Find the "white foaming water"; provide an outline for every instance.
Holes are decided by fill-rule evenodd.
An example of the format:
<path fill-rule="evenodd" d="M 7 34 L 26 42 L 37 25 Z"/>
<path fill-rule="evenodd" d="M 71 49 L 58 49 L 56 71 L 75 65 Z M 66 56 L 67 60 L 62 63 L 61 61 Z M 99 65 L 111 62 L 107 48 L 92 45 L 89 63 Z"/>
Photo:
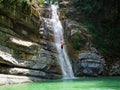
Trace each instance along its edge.
<path fill-rule="evenodd" d="M 63 75 L 64 80 L 65 79 L 74 78 L 74 76 L 71 64 L 70 65 L 70 60 L 69 60 L 66 50 L 66 49 L 65 45 L 63 49 L 61 49 L 61 42 L 64 42 L 63 33 L 63 28 L 59 19 L 59 17 L 57 13 L 58 5 L 51 5 L 52 11 L 52 20 L 53 24 L 54 34 L 55 42 L 58 53 L 59 63 L 61 67 Z"/>

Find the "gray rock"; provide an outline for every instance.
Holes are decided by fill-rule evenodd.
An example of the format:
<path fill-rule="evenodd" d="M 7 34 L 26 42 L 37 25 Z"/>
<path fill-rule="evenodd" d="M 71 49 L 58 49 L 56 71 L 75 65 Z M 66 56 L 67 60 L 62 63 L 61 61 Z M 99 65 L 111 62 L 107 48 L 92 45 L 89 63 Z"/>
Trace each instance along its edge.
<path fill-rule="evenodd" d="M 83 74 L 87 76 L 91 76 L 93 73 L 93 71 L 89 68 L 87 68 L 83 70 Z"/>
<path fill-rule="evenodd" d="M 16 65 L 18 65 L 18 63 L 15 59 L 15 58 L 12 57 L 11 54 L 1 51 L 0 52 L 0 63 L 6 64 L 5 63 Z"/>
<path fill-rule="evenodd" d="M 111 67 L 109 74 L 111 76 L 116 75 L 120 75 L 120 61 L 116 61 Z"/>
<path fill-rule="evenodd" d="M 28 82 L 30 82 L 37 81 L 35 82 L 40 81 L 44 80 L 44 79 L 33 77 L 26 76 L 22 76 L 10 75 L 0 74 L 0 85 L 9 84 L 23 83 Z"/>
<path fill-rule="evenodd" d="M 81 53 L 79 56 L 79 58 L 77 62 L 76 63 L 76 75 L 78 76 L 82 75 L 91 76 L 103 75 L 105 71 L 105 61 L 102 56 L 96 54 L 91 52 L 83 52 L 85 53 Z"/>
<path fill-rule="evenodd" d="M 102 56 L 97 55 L 96 53 L 86 52 L 85 53 L 81 53 L 79 57 L 79 59 L 89 59 L 98 60 L 99 58 L 100 61 L 104 61 L 102 60 Z"/>
<path fill-rule="evenodd" d="M 0 67 L 0 73 L 5 73 L 13 75 L 20 75 L 24 76 L 22 75 L 27 76 L 40 77 L 45 77 L 46 75 L 46 73 L 39 70 L 34 70 L 21 68 L 14 68 L 4 67 Z"/>
<path fill-rule="evenodd" d="M 20 6 L 13 11 L 15 12 L 14 14 L 12 9 L 7 10 L 8 7 L 4 8 L 2 3 L 0 9 L 1 7 L 2 12 L 5 12 L 5 15 L 2 15 L 2 17 L 0 17 L 0 74 L 1 72 L 0 79 L 0 84 L 16 83 L 35 81 L 40 81 L 42 77 L 45 78 L 49 79 L 54 78 L 61 78 L 61 69 L 59 69 L 59 65 L 58 64 L 55 45 L 53 35 L 53 29 L 51 19 L 51 12 L 50 5 L 41 5 L 38 0 L 32 0 L 28 6 L 27 4 L 26 10 L 29 12 L 25 12 L 24 9 L 22 13 L 19 9 L 21 5 L 23 3 L 22 2 L 18 3 L 20 4 Z M 1 74 L 6 74 L 5 73 L 9 75 L 3 75 Z M 32 78 L 34 77 L 40 77 L 38 78 Z M 26 76 L 27 77 L 22 77 L 22 76 Z M 24 15 L 22 14 L 24 11 Z M 14 75 L 18 75 L 18 77 L 16 76 Z M 15 5 L 19 4 L 16 2 L 17 4 Z M 30 4 L 30 8 L 29 6 Z M 7 23 L 6 21 L 7 19 Z"/>

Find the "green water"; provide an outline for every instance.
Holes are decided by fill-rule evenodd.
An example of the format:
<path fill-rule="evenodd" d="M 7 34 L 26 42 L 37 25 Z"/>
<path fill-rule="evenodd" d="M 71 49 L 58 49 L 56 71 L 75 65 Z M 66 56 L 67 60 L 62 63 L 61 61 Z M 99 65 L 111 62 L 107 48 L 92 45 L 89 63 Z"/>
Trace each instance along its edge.
<path fill-rule="evenodd" d="M 12 85 L 8 85 L 0 86 L 0 90 L 120 90 L 120 77 L 106 77 L 102 78 L 100 77 L 98 78 L 82 78 L 78 79 L 66 80 L 57 80 L 47 81 L 36 83 L 28 83 L 20 84 Z"/>

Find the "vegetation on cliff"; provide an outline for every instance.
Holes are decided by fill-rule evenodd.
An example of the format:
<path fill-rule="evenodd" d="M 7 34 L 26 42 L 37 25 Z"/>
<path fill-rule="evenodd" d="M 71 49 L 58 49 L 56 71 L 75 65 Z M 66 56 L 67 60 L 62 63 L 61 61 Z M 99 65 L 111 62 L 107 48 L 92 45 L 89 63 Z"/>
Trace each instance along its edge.
<path fill-rule="evenodd" d="M 9 83 L 24 82 L 29 81 L 27 82 L 34 81 L 39 81 L 43 78 L 50 79 L 48 78 L 53 78 L 57 77 L 51 74 L 53 73 L 56 74 L 60 79 L 61 77 L 61 72 L 60 67 L 57 62 L 56 57 L 54 54 L 55 53 L 51 38 L 49 38 L 51 34 L 52 33 L 50 29 L 45 26 L 43 18 L 47 18 L 51 15 L 49 7 L 50 8 L 48 4 L 43 5 L 39 0 L 1 0 L 0 3 L 0 78 L 2 78 L 1 82 L 0 80 L 0 85 L 3 84 Z M 7 79 L 5 78 L 11 78 L 11 80 Z M 22 77 L 23 79 L 20 78 Z"/>
<path fill-rule="evenodd" d="M 94 39 L 94 43 L 96 48 L 104 55 L 106 56 L 119 57 L 120 55 L 120 48 L 119 50 L 120 42 L 119 36 L 120 30 L 120 25 L 119 27 L 120 19 L 120 9 L 119 0 L 109 0 L 109 2 L 106 0 L 73 0 L 73 4 L 77 12 L 76 14 L 77 18 L 77 21 L 82 22 L 91 32 Z M 72 16 L 71 14 L 71 18 L 74 18 L 75 16 L 76 15 Z"/>

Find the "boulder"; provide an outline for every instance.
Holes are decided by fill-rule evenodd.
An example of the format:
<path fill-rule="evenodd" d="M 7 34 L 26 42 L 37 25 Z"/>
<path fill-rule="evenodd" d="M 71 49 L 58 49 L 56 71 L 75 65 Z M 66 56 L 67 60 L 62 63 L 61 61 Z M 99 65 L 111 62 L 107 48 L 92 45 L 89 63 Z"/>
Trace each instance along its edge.
<path fill-rule="evenodd" d="M 106 66 L 105 63 L 105 61 L 103 57 L 95 53 L 91 52 L 84 52 L 80 54 L 78 60 L 76 62 L 76 66 L 75 64 L 76 68 L 76 73 L 75 71 L 76 75 L 77 76 L 93 76 L 104 75 Z"/>
<path fill-rule="evenodd" d="M 116 76 L 114 75 L 119 76 L 120 74 L 120 61 L 117 61 L 111 65 L 111 68 L 109 74 L 111 76 Z"/>
<path fill-rule="evenodd" d="M 57 54 L 54 41 L 54 36 L 52 24 L 51 19 L 51 12 L 50 5 L 45 5 L 40 4 L 38 0 L 30 0 L 30 3 L 28 0 L 29 4 L 23 1 L 17 1 L 15 2 L 11 1 L 11 3 L 7 2 L 6 1 L 7 5 L 8 6 L 4 5 L 6 3 L 0 3 L 0 75 L 1 73 L 0 78 L 2 78 L 2 82 L 0 79 L 0 84 L 4 84 L 17 83 L 35 81 L 39 81 L 44 78 L 49 79 L 53 79 L 62 78 L 62 75 L 60 67 L 57 60 Z M 25 79 L 23 80 L 18 80 L 20 79 Z"/>
<path fill-rule="evenodd" d="M 15 68 L 7 67 L 3 66 L 2 68 L 0 65 L 0 73 L 2 73 L 14 75 L 18 75 L 27 76 L 40 77 L 45 77 L 46 75 L 46 73 L 39 70 L 34 70 L 21 68 Z"/>
<path fill-rule="evenodd" d="M 1 51 L 0 52 L 0 63 L 11 65 L 18 65 L 18 63 L 15 59 L 15 58 L 12 57 L 11 54 Z"/>
<path fill-rule="evenodd" d="M 42 81 L 43 79 L 35 77 L 25 76 L 9 75 L 1 74 L 0 75 L 0 79 L 1 77 L 0 81 L 0 85 L 9 84 L 23 83 L 30 82 L 32 82 L 35 81 L 33 82 L 38 81 Z"/>

